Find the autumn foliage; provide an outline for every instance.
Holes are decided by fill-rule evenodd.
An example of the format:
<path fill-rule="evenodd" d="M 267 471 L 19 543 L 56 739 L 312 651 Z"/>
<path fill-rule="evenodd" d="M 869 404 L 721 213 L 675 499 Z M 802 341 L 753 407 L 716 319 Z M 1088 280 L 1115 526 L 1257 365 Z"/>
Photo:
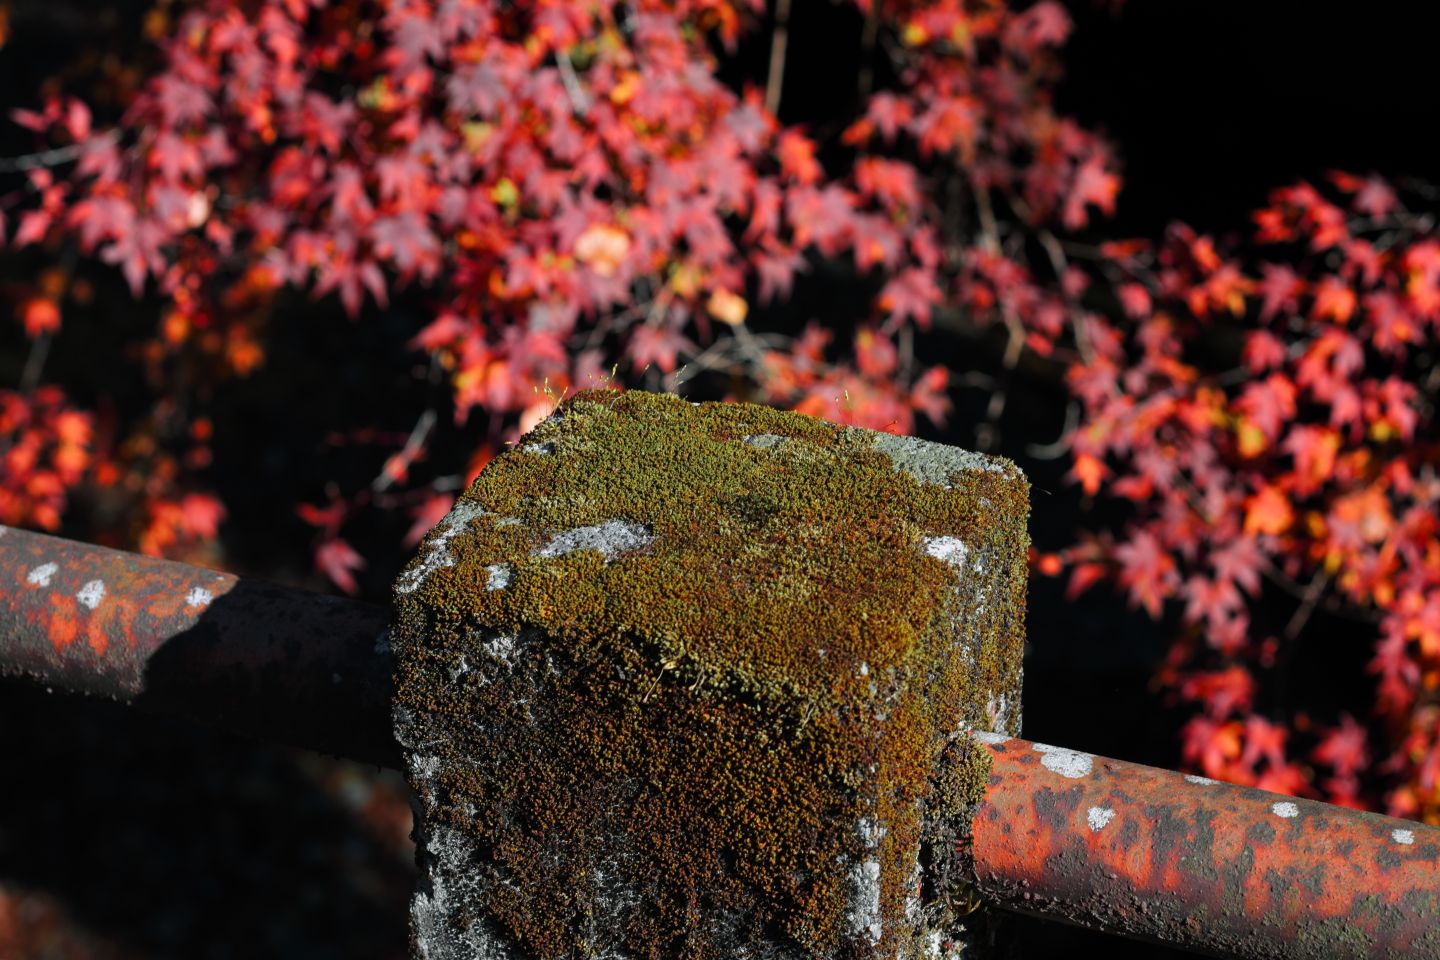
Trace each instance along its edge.
<path fill-rule="evenodd" d="M 1051 106 L 1070 17 L 1054 0 L 861 0 L 867 58 L 846 124 L 826 136 L 776 119 L 781 82 L 725 84 L 719 72 L 744 37 L 776 20 L 759 5 L 717 0 L 645 0 L 608 7 L 569 0 L 400 2 L 197 2 L 148 21 L 159 57 L 121 115 L 101 123 L 81 95 L 61 91 L 13 118 L 35 134 L 35 153 L 0 167 L 14 183 L 0 220 L 10 250 L 36 249 L 53 266 L 15 300 L 15 324 L 32 352 L 21 381 L 0 391 L 0 521 L 57 529 L 69 502 L 105 489 L 128 505 L 108 537 L 153 552 L 182 552 L 213 539 L 226 511 L 206 484 L 212 445 L 225 443 L 199 403 L 178 403 L 173 383 L 200 380 L 216 390 L 263 367 L 275 305 L 289 293 L 336 301 L 356 323 L 372 323 L 400 296 L 424 305 L 408 348 L 448 385 L 448 406 L 414 410 L 415 429 L 392 439 L 373 478 L 296 508 L 315 531 L 314 563 L 352 593 L 365 562 L 346 532 L 366 510 L 407 510 L 412 543 L 448 508 L 455 487 L 571 390 L 609 381 L 682 391 L 689 382 L 836 420 L 906 433 L 944 422 L 963 383 L 989 391 L 977 443 L 994 447 L 1008 387 L 1023 369 L 1052 372 L 1073 398 L 1063 448 L 1084 495 L 1129 503 L 1127 523 L 1036 555 L 1041 573 L 1068 573 L 1072 593 L 1112 580 L 1150 617 L 1171 619 L 1178 634 L 1160 679 L 1190 711 L 1183 760 L 1212 776 L 1440 821 L 1440 547 L 1437 543 L 1433 355 L 1440 331 L 1440 249 L 1433 192 L 1347 175 L 1278 190 L 1246 243 L 1224 244 L 1177 224 L 1154 242 L 1106 238 L 1121 182 L 1110 146 Z M 108 419 L 44 383 L 44 354 L 72 305 L 89 297 L 75 258 L 111 265 L 156 311 L 135 355 L 157 400 L 142 418 Z M 1277 706 L 1267 690 L 1297 653 L 1317 608 L 1355 617 L 1355 635 L 1373 643 L 1374 716 L 1310 717 Z M 866 292 L 847 323 L 800 323 L 785 313 L 799 283 L 839 271 Z M 984 380 L 924 360 L 921 340 L 961 336 L 995 345 Z M 479 451 L 447 486 L 430 440 L 442 415 L 471 430 Z M 1289 593 L 1286 622 L 1260 622 L 1256 609 Z"/>

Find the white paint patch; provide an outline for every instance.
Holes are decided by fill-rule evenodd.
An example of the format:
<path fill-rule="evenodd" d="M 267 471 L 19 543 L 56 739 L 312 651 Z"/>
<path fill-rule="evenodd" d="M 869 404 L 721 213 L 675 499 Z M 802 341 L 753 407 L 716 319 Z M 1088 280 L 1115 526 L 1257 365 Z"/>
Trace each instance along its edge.
<path fill-rule="evenodd" d="M 1116 815 L 1114 809 L 1091 806 L 1087 813 L 1087 822 L 1091 832 L 1098 832 L 1111 822 Z"/>
<path fill-rule="evenodd" d="M 1272 811 L 1276 816 L 1287 819 L 1294 818 L 1299 815 L 1299 810 L 1297 805 L 1291 802 L 1278 802 L 1272 805 Z"/>
<path fill-rule="evenodd" d="M 958 568 L 963 568 L 968 554 L 968 548 L 962 540 L 952 536 L 940 536 L 936 537 L 923 537 L 922 546 L 926 554 Z"/>
<path fill-rule="evenodd" d="M 1036 752 L 1042 754 L 1042 765 L 1047 769 L 1069 779 L 1080 779 L 1090 774 L 1093 767 L 1093 755 L 1038 743 L 1033 746 Z"/>
<path fill-rule="evenodd" d="M 1391 833 L 1391 838 L 1395 843 L 1403 845 L 1414 845 L 1414 835 L 1413 831 L 1406 829 L 1394 829 Z"/>
<path fill-rule="evenodd" d="M 471 503 L 457 503 L 431 532 L 426 554 L 412 567 L 403 572 L 397 580 L 395 587 L 398 593 L 407 594 L 417 590 L 427 577 L 436 570 L 454 565 L 455 561 L 448 548 L 449 541 L 463 531 L 470 521 L 489 512 L 479 505 Z"/>
<path fill-rule="evenodd" d="M 75 595 L 77 600 L 86 607 L 92 610 L 96 609 L 105 596 L 105 586 L 102 580 L 97 579 L 86 582 Z"/>
<path fill-rule="evenodd" d="M 603 523 L 576 528 L 554 535 L 546 545 L 532 552 L 536 557 L 555 558 L 578 550 L 591 549 L 599 551 L 609 561 L 622 553 L 640 549 L 654 541 L 654 535 L 644 525 L 620 520 L 611 520 Z"/>
<path fill-rule="evenodd" d="M 974 739 L 987 744 L 1000 744 L 1008 742 L 1011 738 L 1003 734 L 989 731 L 972 731 L 971 735 Z"/>
<path fill-rule="evenodd" d="M 486 590 L 491 591 L 507 588 L 511 580 L 512 570 L 509 564 L 494 564 L 486 566 L 487 578 Z"/>
<path fill-rule="evenodd" d="M 36 586 L 45 587 L 49 586 L 50 580 L 59 569 L 56 563 L 51 562 L 40 565 L 28 572 L 27 583 Z"/>
<path fill-rule="evenodd" d="M 196 586 L 191 589 L 186 597 L 186 605 L 191 608 L 200 607 L 207 607 L 214 599 L 213 593 L 209 590 L 202 587 Z"/>
<path fill-rule="evenodd" d="M 1210 778 L 1192 774 L 1183 776 L 1185 781 L 1194 785 L 1207 786 L 1215 785 L 1218 781 Z"/>

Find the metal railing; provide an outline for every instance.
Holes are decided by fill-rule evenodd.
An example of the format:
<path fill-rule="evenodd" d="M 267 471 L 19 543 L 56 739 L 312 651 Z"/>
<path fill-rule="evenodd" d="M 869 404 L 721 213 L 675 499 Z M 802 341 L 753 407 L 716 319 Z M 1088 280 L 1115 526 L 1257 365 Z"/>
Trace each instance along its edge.
<path fill-rule="evenodd" d="M 982 896 L 994 906 L 1208 953 L 1252 958 L 1440 957 L 1440 829 L 1011 738 L 979 734 L 993 758 L 989 789 L 974 817 L 968 842 L 955 851 Z M 390 730 L 391 659 L 386 638 L 388 615 L 382 608 L 0 526 L 0 673 L 25 676 L 51 687 L 115 699 L 144 708 L 183 715 L 243 734 L 387 766 L 399 766 L 401 753 Z"/>

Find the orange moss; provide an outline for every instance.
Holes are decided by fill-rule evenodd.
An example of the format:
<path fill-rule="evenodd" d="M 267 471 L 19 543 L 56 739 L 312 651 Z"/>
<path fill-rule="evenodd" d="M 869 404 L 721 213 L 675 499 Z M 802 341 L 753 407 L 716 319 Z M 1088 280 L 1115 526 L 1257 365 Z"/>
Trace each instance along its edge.
<path fill-rule="evenodd" d="M 992 727 L 986 705 L 1019 703 L 1028 486 L 1014 465 L 750 405 L 689 403 L 673 396 L 603 392 L 580 394 L 484 471 L 462 500 L 464 528 L 431 535 L 397 595 L 398 705 L 419 717 L 439 761 L 432 816 L 468 833 L 487 857 L 476 865 L 486 902 L 473 905 L 530 953 L 544 959 L 585 955 L 602 938 L 639 957 L 719 958 L 761 940 L 788 942 L 814 955 L 914 952 L 917 924 L 906 918 L 917 859 L 984 790 L 986 751 L 965 755 L 951 735 L 962 726 Z M 854 866 L 869 857 L 880 863 L 880 943 L 855 935 Z M 561 553 L 556 536 L 614 521 L 646 534 L 612 557 L 592 548 Z M 923 548 L 935 536 L 967 544 L 963 572 Z M 870 850 L 861 823 L 881 827 Z"/>

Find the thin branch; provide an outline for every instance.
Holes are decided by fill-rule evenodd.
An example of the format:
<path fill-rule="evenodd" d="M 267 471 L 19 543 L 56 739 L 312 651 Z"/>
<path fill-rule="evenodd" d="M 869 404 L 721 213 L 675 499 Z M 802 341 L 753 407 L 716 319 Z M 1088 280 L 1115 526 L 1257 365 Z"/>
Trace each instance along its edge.
<path fill-rule="evenodd" d="M 21 156 L 0 159 L 0 173 L 24 172 L 40 168 L 59 166 L 77 159 L 83 151 L 82 145 L 76 144 Z"/>
<path fill-rule="evenodd" d="M 972 388 L 986 390 L 994 390 L 997 386 L 997 381 L 992 375 L 977 371 L 969 371 L 954 377 L 954 383 L 961 388 Z"/>
<path fill-rule="evenodd" d="M 998 227 L 991 202 L 988 189 L 978 188 L 973 191 L 976 199 L 976 204 L 981 223 L 982 231 L 981 242 L 986 251 L 993 254 L 1000 253 L 999 233 Z"/>
<path fill-rule="evenodd" d="M 782 93 L 783 80 L 788 42 L 788 24 L 791 0 L 777 0 L 776 15 L 768 70 L 764 103 L 766 110 L 772 115 L 778 117 Z"/>
<path fill-rule="evenodd" d="M 1042 229 L 1038 233 L 1039 240 L 1049 259 L 1056 276 L 1057 282 L 1063 284 L 1065 274 L 1070 266 L 1058 239 L 1051 231 Z M 1093 362 L 1094 357 L 1089 338 L 1084 326 L 1084 316 L 1074 317 L 1072 322 L 1074 338 L 1082 361 L 1086 364 Z"/>
<path fill-rule="evenodd" d="M 1020 360 L 1025 342 L 1025 333 L 1012 307 L 1006 306 L 1003 310 L 1008 337 L 1004 354 L 1002 359 L 1004 374 L 997 389 L 992 392 L 983 423 L 976 430 L 977 444 L 982 451 L 993 450 L 998 441 L 998 426 L 1007 404 L 1008 384 Z"/>
<path fill-rule="evenodd" d="M 1379 624 L 1383 618 L 1383 613 L 1379 610 L 1369 610 L 1345 603 L 1335 596 L 1327 596 L 1318 605 L 1333 615 L 1349 620 L 1371 624 Z M 1260 568 L 1263 576 L 1273 584 L 1303 603 L 1308 589 L 1286 574 L 1271 562 Z"/>
<path fill-rule="evenodd" d="M 563 50 L 557 50 L 556 57 L 560 75 L 575 114 L 583 118 L 588 112 L 590 105 L 590 100 L 575 70 L 568 53 Z"/>
<path fill-rule="evenodd" d="M 912 325 L 907 323 L 900 327 L 899 333 L 897 383 L 911 383 L 915 361 L 914 338 L 914 329 Z"/>
<path fill-rule="evenodd" d="M 52 341 L 52 331 L 46 330 L 39 333 L 31 345 L 19 382 L 19 392 L 28 397 L 38 386 Z"/>
<path fill-rule="evenodd" d="M 1067 403 L 1065 423 L 1059 435 L 1055 441 L 1047 444 L 1028 444 L 1027 449 L 1028 455 L 1036 459 L 1046 460 L 1059 459 L 1069 448 L 1068 439 L 1078 426 L 1080 414 L 1080 408 L 1078 403 L 1072 401 Z"/>
<path fill-rule="evenodd" d="M 858 99 L 862 105 L 872 92 L 874 83 L 874 69 L 873 62 L 879 24 L 879 17 L 874 1 L 872 3 L 864 24 L 861 40 L 861 64 L 857 87 Z"/>
<path fill-rule="evenodd" d="M 436 411 L 432 408 L 427 408 L 421 415 L 412 429 L 401 451 L 396 455 L 401 463 L 407 464 L 412 461 L 424 444 L 437 419 Z M 393 485 L 397 478 L 389 471 L 384 470 L 372 481 L 371 490 L 377 493 L 383 492 Z M 387 458 L 387 463 L 392 462 Z"/>
<path fill-rule="evenodd" d="M 79 159 L 91 143 L 117 140 L 119 135 L 117 130 L 98 135 L 84 143 L 78 143 L 14 157 L 0 158 L 0 174 L 29 171 L 36 169 L 54 167 Z"/>
<path fill-rule="evenodd" d="M 1313 577 L 1306 588 L 1300 604 L 1284 629 L 1284 637 L 1287 642 L 1293 642 L 1303 630 L 1313 613 L 1330 578 L 1328 574 L 1322 570 Z"/>

